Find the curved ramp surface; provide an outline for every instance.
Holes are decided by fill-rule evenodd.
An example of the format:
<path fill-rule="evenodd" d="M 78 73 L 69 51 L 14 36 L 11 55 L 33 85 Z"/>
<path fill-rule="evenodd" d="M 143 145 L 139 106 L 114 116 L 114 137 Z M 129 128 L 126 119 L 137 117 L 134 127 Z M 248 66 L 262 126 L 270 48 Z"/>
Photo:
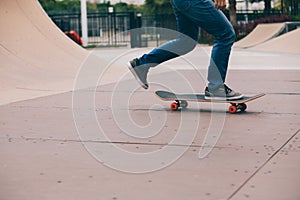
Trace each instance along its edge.
<path fill-rule="evenodd" d="M 276 23 L 272 24 L 260 24 L 247 36 L 234 44 L 234 47 L 243 48 L 249 48 L 258 45 L 267 41 L 281 34 L 285 29 L 285 23 Z"/>
<path fill-rule="evenodd" d="M 81 64 L 88 55 L 87 51 L 76 44 L 61 32 L 50 19 L 36 0 L 1 0 L 0 3 L 0 61 L 0 91 L 1 93 L 0 104 L 5 104 L 21 100 L 29 99 L 71 90 L 77 71 Z"/>
<path fill-rule="evenodd" d="M 300 54 L 300 29 L 295 29 L 297 30 L 292 31 L 278 37 L 272 39 L 264 43 L 249 49 L 263 51 L 274 52 L 287 53 L 291 53 Z"/>

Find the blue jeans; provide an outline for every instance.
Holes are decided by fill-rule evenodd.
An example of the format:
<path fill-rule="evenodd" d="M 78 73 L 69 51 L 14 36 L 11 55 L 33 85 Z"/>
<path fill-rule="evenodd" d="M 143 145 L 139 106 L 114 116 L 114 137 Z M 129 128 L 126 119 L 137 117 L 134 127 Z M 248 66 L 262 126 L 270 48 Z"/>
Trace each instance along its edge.
<path fill-rule="evenodd" d="M 212 0 L 171 0 L 178 27 L 178 30 L 180 34 L 178 38 L 168 42 L 152 50 L 150 53 L 146 54 L 139 58 L 139 64 L 153 67 L 165 61 L 185 54 L 193 50 L 197 43 L 199 35 L 199 27 L 203 28 L 205 31 L 214 36 L 215 39 L 211 55 L 210 62 L 208 69 L 208 89 L 214 89 L 225 83 L 230 53 L 232 45 L 235 39 L 235 33 L 233 27 L 223 13 L 215 8 Z"/>

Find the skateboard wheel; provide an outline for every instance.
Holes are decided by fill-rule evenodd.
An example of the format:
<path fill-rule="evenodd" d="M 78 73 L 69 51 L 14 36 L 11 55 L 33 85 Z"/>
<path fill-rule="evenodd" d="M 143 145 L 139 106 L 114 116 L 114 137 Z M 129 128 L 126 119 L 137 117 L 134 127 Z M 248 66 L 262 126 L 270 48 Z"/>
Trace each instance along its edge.
<path fill-rule="evenodd" d="M 177 102 L 174 102 L 170 104 L 170 109 L 173 111 L 177 111 L 179 106 Z"/>
<path fill-rule="evenodd" d="M 247 109 L 247 105 L 244 103 L 240 104 L 241 108 L 240 107 L 241 111 L 245 111 Z"/>
<path fill-rule="evenodd" d="M 186 108 L 188 106 L 188 102 L 184 100 L 180 102 L 180 106 L 183 108 Z"/>
<path fill-rule="evenodd" d="M 234 105 L 229 106 L 229 109 L 228 109 L 230 113 L 236 113 L 237 111 L 237 107 Z"/>

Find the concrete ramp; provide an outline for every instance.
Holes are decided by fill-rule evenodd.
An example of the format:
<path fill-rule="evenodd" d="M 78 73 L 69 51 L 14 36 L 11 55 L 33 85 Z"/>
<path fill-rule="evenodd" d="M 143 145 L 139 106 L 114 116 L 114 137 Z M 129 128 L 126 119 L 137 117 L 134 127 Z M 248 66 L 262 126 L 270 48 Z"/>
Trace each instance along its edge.
<path fill-rule="evenodd" d="M 247 36 L 234 44 L 234 47 L 243 48 L 249 48 L 263 43 L 281 34 L 285 29 L 285 23 L 275 23 L 273 24 L 260 24 Z"/>
<path fill-rule="evenodd" d="M 300 29 L 295 29 L 297 30 L 292 31 L 278 37 L 272 39 L 264 43 L 251 48 L 249 49 L 254 50 L 265 51 L 272 52 L 289 53 L 293 53 L 300 54 Z"/>
<path fill-rule="evenodd" d="M 86 50 L 77 45 L 61 32 L 50 19 L 36 0 L 1 0 L 0 3 L 0 61 L 0 93 L 1 91 L 0 105 L 10 103 L 16 101 L 67 91 L 72 89 L 74 80 L 78 69 L 88 54 Z"/>

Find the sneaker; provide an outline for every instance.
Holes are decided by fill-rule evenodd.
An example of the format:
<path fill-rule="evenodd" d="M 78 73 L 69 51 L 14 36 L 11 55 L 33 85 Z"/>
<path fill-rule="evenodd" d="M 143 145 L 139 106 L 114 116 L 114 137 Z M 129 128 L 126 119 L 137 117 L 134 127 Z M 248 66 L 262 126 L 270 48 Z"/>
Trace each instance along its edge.
<path fill-rule="evenodd" d="M 213 90 L 209 91 L 207 86 L 206 88 L 205 91 L 205 99 L 218 99 L 222 100 L 226 99 L 227 100 L 232 100 L 241 99 L 244 95 L 238 92 L 236 92 L 231 89 L 226 85 L 225 84 Z"/>
<path fill-rule="evenodd" d="M 147 76 L 149 69 L 150 68 L 143 65 L 139 65 L 138 63 L 138 59 L 133 59 L 127 63 L 129 70 L 131 71 L 135 78 L 138 82 L 144 89 L 148 89 L 149 86 L 147 80 Z"/>

